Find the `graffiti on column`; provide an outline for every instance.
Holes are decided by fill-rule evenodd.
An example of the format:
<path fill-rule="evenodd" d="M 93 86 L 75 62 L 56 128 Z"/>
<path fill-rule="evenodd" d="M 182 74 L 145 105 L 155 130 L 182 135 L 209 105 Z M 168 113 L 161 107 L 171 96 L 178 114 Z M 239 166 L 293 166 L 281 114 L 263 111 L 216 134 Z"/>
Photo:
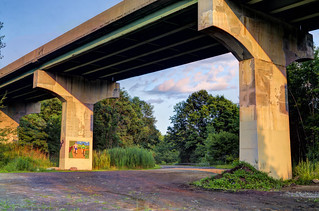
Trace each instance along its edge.
<path fill-rule="evenodd" d="M 85 159 L 89 159 L 89 142 L 77 141 L 70 141 L 69 146 L 69 158 L 76 158 Z"/>

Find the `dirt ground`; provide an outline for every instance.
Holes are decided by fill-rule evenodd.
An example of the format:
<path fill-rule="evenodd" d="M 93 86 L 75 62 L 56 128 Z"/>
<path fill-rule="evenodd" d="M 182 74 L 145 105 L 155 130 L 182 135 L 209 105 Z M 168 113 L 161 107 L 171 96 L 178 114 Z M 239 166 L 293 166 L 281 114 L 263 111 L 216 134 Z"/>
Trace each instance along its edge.
<path fill-rule="evenodd" d="M 270 192 L 248 191 L 234 193 L 219 191 L 208 191 L 197 188 L 188 183 L 215 174 L 208 170 L 185 168 L 166 168 L 157 170 L 123 171 L 61 172 L 39 173 L 14 173 L 0 174 L 0 210 L 104 210 L 319 210 L 319 186 L 304 187 L 300 186 L 291 187 L 280 192 Z"/>

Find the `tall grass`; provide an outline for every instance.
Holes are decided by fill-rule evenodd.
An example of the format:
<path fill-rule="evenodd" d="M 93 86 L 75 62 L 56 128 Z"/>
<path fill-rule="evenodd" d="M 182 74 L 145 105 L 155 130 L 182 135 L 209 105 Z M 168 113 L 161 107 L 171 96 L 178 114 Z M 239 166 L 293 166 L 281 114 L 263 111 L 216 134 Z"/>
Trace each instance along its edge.
<path fill-rule="evenodd" d="M 93 151 L 93 169 L 110 169 L 110 154 L 105 150 L 103 151 Z"/>
<path fill-rule="evenodd" d="M 8 172 L 19 171 L 38 171 L 43 170 L 48 167 L 52 166 L 52 164 L 46 154 L 38 150 L 29 148 L 29 147 L 24 146 L 20 146 L 14 143 L 9 143 L 11 144 L 0 144 L 0 171 Z"/>
<path fill-rule="evenodd" d="M 151 168 L 155 166 L 155 161 L 153 156 L 151 152 L 145 149 L 136 147 L 131 147 L 127 148 L 116 148 L 105 150 L 101 152 L 93 152 L 93 169 L 107 169 L 111 168 L 122 169 L 134 169 Z"/>
<path fill-rule="evenodd" d="M 319 162 L 312 162 L 307 159 L 306 161 L 301 161 L 294 169 L 294 175 L 300 178 L 298 179 L 300 180 L 306 182 L 315 179 L 319 179 Z"/>

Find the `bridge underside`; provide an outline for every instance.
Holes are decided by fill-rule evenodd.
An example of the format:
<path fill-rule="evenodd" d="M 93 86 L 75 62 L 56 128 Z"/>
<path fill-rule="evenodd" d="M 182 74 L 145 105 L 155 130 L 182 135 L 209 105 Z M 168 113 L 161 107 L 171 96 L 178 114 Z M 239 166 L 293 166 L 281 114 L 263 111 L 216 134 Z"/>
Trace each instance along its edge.
<path fill-rule="evenodd" d="M 180 65 L 224 54 L 230 51 L 210 36 L 197 30 L 197 5 L 195 4 L 170 15 L 162 18 L 157 21 L 112 40 L 108 42 L 65 60 L 46 67 L 41 69 L 45 71 L 71 75 L 82 76 L 88 79 L 98 79 L 112 81 L 117 81 L 161 70 Z M 39 89 L 33 89 L 33 77 L 31 73 L 30 75 L 26 77 L 2 88 L 0 92 L 7 90 L 13 90 L 7 92 L 7 102 L 13 101 L 16 102 L 34 102 L 49 98 L 53 98 L 51 94 Z"/>
<path fill-rule="evenodd" d="M 4 68 L 0 71 L 0 93 L 6 93 L 8 109 L 1 113 L 8 118 L 6 122 L 17 128 L 20 116 L 38 111 L 38 106 L 33 103 L 56 96 L 63 102 L 61 137 L 60 168 L 67 169 L 74 166 L 80 169 L 92 169 L 93 104 L 102 99 L 118 97 L 119 86 L 115 81 L 121 80 L 208 58 L 230 52 L 239 60 L 240 92 L 240 159 L 248 162 L 275 177 L 287 179 L 291 177 L 291 167 L 286 67 L 292 61 L 311 59 L 313 55 L 313 45 L 312 38 L 306 31 L 319 27 L 318 14 L 313 7 L 318 5 L 317 1 L 303 1 L 287 0 L 283 1 L 247 0 L 236 1 L 226 0 L 184 0 L 180 1 L 162 0 L 143 0 L 139 1 L 127 0 L 54 40 Z M 88 160 L 84 161 L 75 157 L 69 157 L 70 150 L 75 147 L 75 141 L 85 142 L 89 148 Z M 293 17 L 293 12 L 298 7 L 300 11 Z M 114 21 L 107 18 L 115 16 Z M 312 15 L 307 14 L 310 10 Z"/>

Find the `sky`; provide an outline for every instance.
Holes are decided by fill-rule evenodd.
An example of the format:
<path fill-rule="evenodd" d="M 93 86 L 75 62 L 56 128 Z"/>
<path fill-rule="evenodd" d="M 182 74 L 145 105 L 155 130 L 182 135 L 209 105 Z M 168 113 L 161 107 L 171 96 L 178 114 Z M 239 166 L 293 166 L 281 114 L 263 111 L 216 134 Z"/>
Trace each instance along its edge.
<path fill-rule="evenodd" d="M 126 90 L 132 97 L 136 96 L 154 106 L 154 114 L 157 120 L 156 126 L 164 135 L 170 123 L 170 117 L 174 115 L 174 106 L 179 102 L 186 100 L 189 95 L 194 92 L 205 88 L 211 95 L 223 95 L 228 99 L 235 103 L 239 103 L 239 89 L 238 62 L 233 55 L 229 53 L 216 57 L 172 68 L 141 76 L 119 81 L 121 88 Z M 5 35 L 4 41 L 7 46 L 1 50 L 3 57 L 0 61 L 0 68 L 5 66 L 62 34 L 120 2 L 120 0 L 30 0 L 1 0 L 0 15 L 0 21 L 4 23 L 4 28 L 1 29 L 0 35 Z M 319 30 L 311 32 L 314 37 L 315 46 L 319 46 Z"/>

